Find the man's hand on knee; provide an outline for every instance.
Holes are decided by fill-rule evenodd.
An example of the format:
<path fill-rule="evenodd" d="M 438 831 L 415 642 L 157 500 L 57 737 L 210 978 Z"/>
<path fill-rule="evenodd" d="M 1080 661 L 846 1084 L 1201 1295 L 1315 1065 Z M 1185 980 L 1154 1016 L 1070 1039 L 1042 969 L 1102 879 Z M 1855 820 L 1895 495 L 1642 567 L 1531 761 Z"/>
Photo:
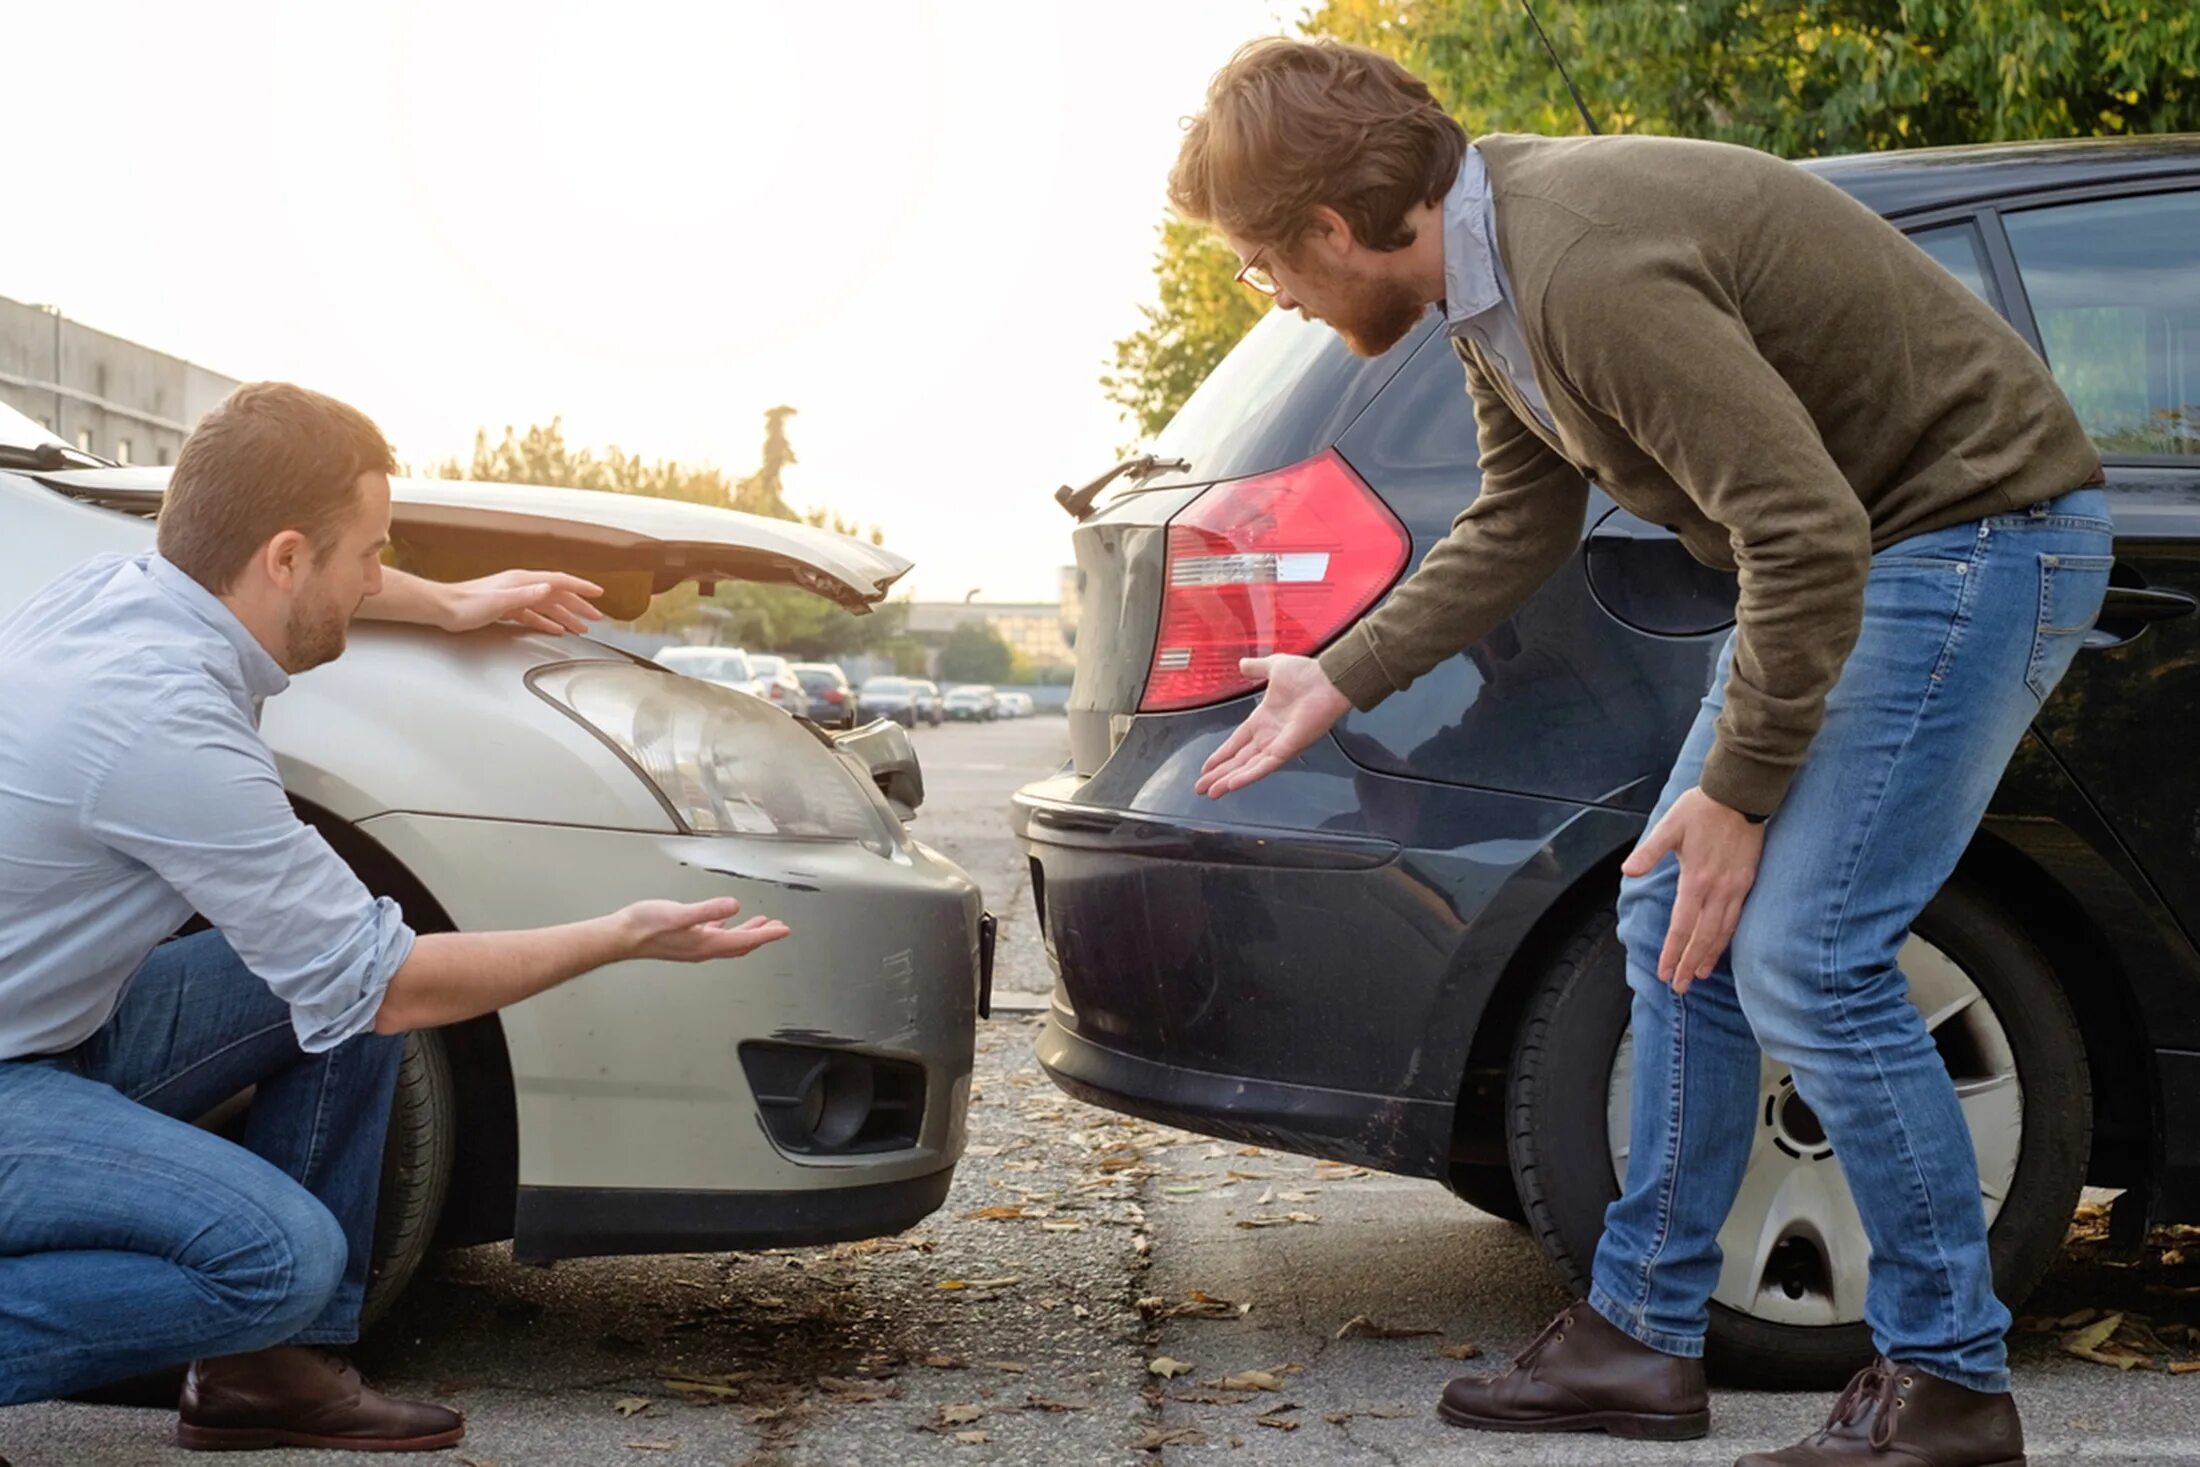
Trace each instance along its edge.
<path fill-rule="evenodd" d="M 1764 826 L 1694 788 L 1681 796 L 1623 864 L 1623 873 L 1633 878 L 1649 874 L 1668 853 L 1679 858 L 1680 874 L 1672 919 L 1659 962 L 1659 977 L 1679 994 L 1712 971 L 1731 941 L 1755 878 L 1763 847 Z"/>

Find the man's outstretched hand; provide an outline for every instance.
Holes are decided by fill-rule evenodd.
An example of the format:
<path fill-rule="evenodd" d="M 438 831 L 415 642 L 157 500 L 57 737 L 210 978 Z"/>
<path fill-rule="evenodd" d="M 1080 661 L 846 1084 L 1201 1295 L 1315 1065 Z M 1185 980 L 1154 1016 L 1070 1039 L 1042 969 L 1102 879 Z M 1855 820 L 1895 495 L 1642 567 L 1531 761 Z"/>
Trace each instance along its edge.
<path fill-rule="evenodd" d="M 1195 785 L 1195 793 L 1216 798 L 1251 785 L 1311 746 L 1351 709 L 1350 701 L 1333 685 L 1316 660 L 1301 656 L 1280 655 L 1242 660 L 1243 675 L 1267 683 L 1267 690 L 1257 708 L 1206 762 Z"/>
<path fill-rule="evenodd" d="M 632 947 L 632 957 L 689 962 L 741 957 L 791 934 L 785 922 L 758 916 L 734 928 L 724 925 L 741 912 L 740 901 L 728 897 L 693 904 L 653 899 L 633 903 L 618 913 Z"/>

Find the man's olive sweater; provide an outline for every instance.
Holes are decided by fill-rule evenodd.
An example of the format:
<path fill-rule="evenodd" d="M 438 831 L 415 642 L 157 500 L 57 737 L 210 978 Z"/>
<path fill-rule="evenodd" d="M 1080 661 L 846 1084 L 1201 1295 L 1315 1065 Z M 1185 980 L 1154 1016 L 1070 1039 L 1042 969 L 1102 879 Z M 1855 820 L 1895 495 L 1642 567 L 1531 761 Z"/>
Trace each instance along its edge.
<path fill-rule="evenodd" d="M 1554 430 L 1546 432 L 1505 374 L 1462 343 L 1480 440 L 1481 491 L 1412 578 L 1320 658 L 1329 678 L 1364 710 L 1484 636 L 1579 549 L 1589 476 L 1626 510 L 1674 530 L 1699 561 L 1739 572 L 1738 639 L 1726 703 L 1700 785 L 1709 796 L 1752 815 L 1772 814 L 1803 761 L 1859 628 L 1870 555 L 1920 533 L 2027 506 L 2098 479 L 2100 458 L 2044 364 L 1993 310 L 1873 212 L 1806 170 L 1742 147 L 1649 137 L 1553 138 L 1496 134 L 1477 142 L 1490 170 L 1499 249 Z"/>

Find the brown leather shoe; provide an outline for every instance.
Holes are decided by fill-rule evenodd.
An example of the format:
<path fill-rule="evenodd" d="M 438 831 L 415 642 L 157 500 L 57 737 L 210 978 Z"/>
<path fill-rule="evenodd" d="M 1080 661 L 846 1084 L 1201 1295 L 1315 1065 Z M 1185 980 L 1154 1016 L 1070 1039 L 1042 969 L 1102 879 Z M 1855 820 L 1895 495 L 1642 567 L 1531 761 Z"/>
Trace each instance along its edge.
<path fill-rule="evenodd" d="M 1677 1440 L 1702 1438 L 1709 1430 L 1708 1394 L 1702 1361 L 1655 1352 L 1615 1327 L 1586 1303 L 1577 1303 L 1559 1316 L 1498 1376 L 1455 1378 L 1444 1391 L 1438 1414 L 1448 1423 L 1476 1429 L 1527 1432 L 1605 1431 L 1616 1437 Z"/>
<path fill-rule="evenodd" d="M 1834 1467 L 1838 1464 L 1870 1463 L 1877 1467 L 2024 1467 L 2026 1460 L 2018 1415 L 2012 1395 L 1976 1392 L 1882 1358 L 1856 1376 L 1839 1397 L 1823 1428 L 1801 1443 L 1779 1451 L 1749 1454 L 1737 1460 L 1736 1467 Z"/>
<path fill-rule="evenodd" d="M 280 1345 L 254 1353 L 195 1361 L 186 1377 L 179 1403 L 178 1445 L 193 1450 L 252 1449 L 282 1446 L 365 1451 L 413 1451 L 441 1449 L 456 1444 L 465 1435 L 462 1415 L 438 1406 L 389 1398 L 367 1388 L 349 1363 L 326 1350 Z"/>

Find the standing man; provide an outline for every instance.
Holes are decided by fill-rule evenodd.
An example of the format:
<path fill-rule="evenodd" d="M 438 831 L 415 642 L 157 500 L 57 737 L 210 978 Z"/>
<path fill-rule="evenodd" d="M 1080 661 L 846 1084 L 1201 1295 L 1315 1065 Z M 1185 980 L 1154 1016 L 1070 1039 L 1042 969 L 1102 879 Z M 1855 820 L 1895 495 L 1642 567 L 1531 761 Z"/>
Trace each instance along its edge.
<path fill-rule="evenodd" d="M 1801 169 L 1735 146 L 1649 138 L 1467 137 L 1419 81 L 1389 59 L 1345 45 L 1269 40 L 1244 48 L 1216 78 L 1170 180 L 1176 210 L 1218 227 L 1244 262 L 1239 279 L 1335 329 L 1363 356 L 1387 351 L 1437 304 L 1465 369 L 1480 441 L 1481 490 L 1412 578 L 1320 656 L 1250 659 L 1264 700 L 1207 763 L 1198 788 L 1217 798 L 1263 777 L 1308 747 L 1353 707 L 1368 709 L 1484 636 L 1577 552 L 1591 478 L 1627 510 L 1672 529 L 1699 560 L 1739 571 L 1738 623 L 1620 890 L 1636 1057 L 1628 1181 L 1607 1216 L 1588 1301 L 1564 1312 L 1497 1378 L 1453 1381 L 1439 1409 L 1462 1427 L 1693 1438 L 1709 1430 L 1702 1356 L 1721 1228 L 1745 1170 L 1762 1050 L 1789 1069 L 1837 1149 L 1872 1245 L 1866 1313 L 1880 1358 L 1852 1382 L 1823 1429 L 1796 1447 L 1742 1459 L 1750 1467 L 1899 1459 L 1923 1467 L 2002 1467 L 2023 1460 L 1973 1153 L 1953 1088 L 1895 961 L 1909 924 L 1956 866 L 2032 714 L 2062 676 L 2105 594 L 2111 542 L 2099 457 L 2044 366 L 1993 311 L 1866 208 Z"/>
<path fill-rule="evenodd" d="M 642 902 L 596 920 L 534 931 L 416 935 L 294 813 L 258 724 L 260 705 L 298 673 L 339 656 L 354 615 L 434 624 L 457 632 L 505 620 L 542 631 L 583 630 L 599 588 L 570 576 L 522 572 L 448 586 L 383 570 L 394 459 L 378 428 L 352 407 L 294 386 L 242 386 L 200 424 L 183 447 L 159 517 L 157 553 L 99 557 L 44 588 L 0 626 L 0 1403 L 35 1401 L 188 1361 L 177 1440 L 191 1448 L 292 1446 L 389 1451 L 446 1447 L 464 1435 L 457 1412 L 379 1396 L 328 1349 L 354 1341 L 369 1263 L 383 1145 L 404 1032 L 482 1016 L 606 964 L 635 957 L 697 962 L 739 957 L 789 932 L 766 918 L 727 928 L 739 902 Z M 242 1148 L 194 1127 L 190 1120 L 247 1086 L 257 1086 Z M 164 943 L 195 911 L 213 929 Z"/>

